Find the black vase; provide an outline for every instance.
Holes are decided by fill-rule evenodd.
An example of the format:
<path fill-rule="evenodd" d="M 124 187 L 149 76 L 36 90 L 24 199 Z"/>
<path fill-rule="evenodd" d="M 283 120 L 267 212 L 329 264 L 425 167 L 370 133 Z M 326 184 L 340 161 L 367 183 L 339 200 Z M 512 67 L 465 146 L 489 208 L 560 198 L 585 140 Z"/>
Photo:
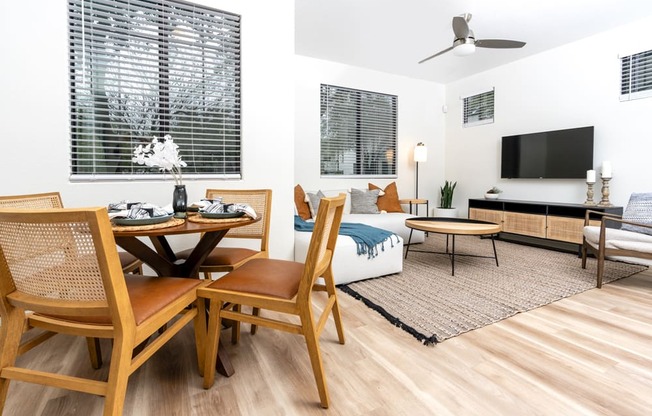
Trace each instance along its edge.
<path fill-rule="evenodd" d="M 186 216 L 187 206 L 187 195 L 185 185 L 175 185 L 173 196 L 172 206 L 173 208 L 175 217 L 179 218 L 183 218 Z"/>

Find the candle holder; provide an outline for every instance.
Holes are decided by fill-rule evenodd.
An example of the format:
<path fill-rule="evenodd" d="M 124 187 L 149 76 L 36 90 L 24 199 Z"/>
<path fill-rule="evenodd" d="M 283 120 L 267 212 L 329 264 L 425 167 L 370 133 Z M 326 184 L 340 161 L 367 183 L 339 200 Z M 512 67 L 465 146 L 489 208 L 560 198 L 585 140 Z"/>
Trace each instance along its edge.
<path fill-rule="evenodd" d="M 593 201 L 594 196 L 594 189 L 593 191 L 594 182 L 587 182 L 587 199 L 584 203 L 584 205 L 591 205 L 593 206 L 597 204 Z"/>
<path fill-rule="evenodd" d="M 602 198 L 598 205 L 601 206 L 612 206 L 612 205 L 609 200 L 610 191 L 609 190 L 609 182 L 611 178 L 609 177 L 602 177 L 602 183 L 603 183 L 601 191 L 602 195 Z"/>

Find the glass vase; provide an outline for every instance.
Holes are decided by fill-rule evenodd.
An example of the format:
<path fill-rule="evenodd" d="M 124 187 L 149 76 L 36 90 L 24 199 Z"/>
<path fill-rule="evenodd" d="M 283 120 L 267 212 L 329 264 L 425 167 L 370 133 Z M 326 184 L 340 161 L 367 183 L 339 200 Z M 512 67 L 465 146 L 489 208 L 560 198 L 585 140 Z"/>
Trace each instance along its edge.
<path fill-rule="evenodd" d="M 185 185 L 175 185 L 173 193 L 173 198 L 172 205 L 175 218 L 185 218 L 187 209 L 187 195 Z"/>

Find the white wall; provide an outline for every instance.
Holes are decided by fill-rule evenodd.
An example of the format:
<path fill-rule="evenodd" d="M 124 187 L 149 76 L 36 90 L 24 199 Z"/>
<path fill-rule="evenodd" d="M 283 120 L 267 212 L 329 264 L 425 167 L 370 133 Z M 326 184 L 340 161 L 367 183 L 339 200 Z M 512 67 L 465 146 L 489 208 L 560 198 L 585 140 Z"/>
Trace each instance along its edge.
<path fill-rule="evenodd" d="M 616 205 L 626 205 L 631 192 L 652 192 L 652 177 L 649 170 L 652 151 L 652 98 L 625 102 L 619 102 L 620 74 L 619 53 L 629 54 L 652 49 L 652 17 L 637 22 L 446 85 L 448 111 L 446 122 L 446 179 L 459 181 L 454 200 L 462 215 L 466 214 L 468 198 L 481 198 L 486 190 L 495 185 L 503 189 L 502 198 L 544 201 L 583 203 L 586 198 L 586 183 L 582 180 L 556 180 L 500 179 L 500 139 L 506 135 L 595 125 L 594 162 L 598 175 L 602 161 L 609 160 L 613 163 L 613 178 L 610 183 L 611 202 Z M 495 87 L 495 123 L 469 128 L 461 128 L 461 96 Z M 601 183 L 597 182 L 594 200 L 599 201 Z M 463 64 L 473 65 L 472 56 Z M 510 53 L 497 50 L 490 53 Z"/>
<path fill-rule="evenodd" d="M 56 191 L 61 193 L 66 206 L 104 206 L 110 202 L 123 199 L 144 200 L 162 205 L 171 202 L 173 181 L 70 183 L 69 178 L 69 113 L 67 29 L 67 3 L 60 1 L 34 0 L 28 2 L 6 1 L 0 2 L 0 57 L 0 114 L 3 180 L 0 191 L 3 195 Z M 185 180 L 190 201 L 202 198 L 205 188 L 273 188 L 273 215 L 271 223 L 271 252 L 274 257 L 289 258 L 293 257 L 292 214 L 294 119 L 293 67 L 294 47 L 294 2 L 271 2 L 263 0 L 202 0 L 197 3 L 240 14 L 242 18 L 242 131 L 243 179 L 236 181 L 203 180 L 195 181 Z M 172 245 L 183 246 L 187 241 L 176 241 Z"/>
<path fill-rule="evenodd" d="M 424 142 L 428 148 L 428 160 L 419 165 L 419 197 L 429 199 L 432 208 L 440 185 L 443 180 L 444 166 L 444 115 L 441 109 L 444 102 L 444 89 L 443 85 L 350 66 L 303 56 L 296 56 L 295 123 L 295 182 L 301 184 L 304 190 L 361 188 L 366 189 L 369 182 L 383 187 L 395 180 L 370 178 L 361 179 L 339 178 L 320 178 L 320 83 L 396 95 L 398 96 L 398 174 L 396 180 L 400 198 L 413 198 L 415 194 L 415 164 L 413 160 L 413 148 L 419 141 Z M 422 208 L 420 214 L 426 213 Z"/>

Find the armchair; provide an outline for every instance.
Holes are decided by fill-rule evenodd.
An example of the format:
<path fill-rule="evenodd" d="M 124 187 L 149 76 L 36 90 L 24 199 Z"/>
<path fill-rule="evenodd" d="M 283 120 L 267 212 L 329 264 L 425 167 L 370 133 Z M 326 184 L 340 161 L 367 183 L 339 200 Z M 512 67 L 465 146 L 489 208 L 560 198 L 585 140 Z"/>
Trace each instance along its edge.
<path fill-rule="evenodd" d="M 586 268 L 586 259 L 588 253 L 594 254 L 598 261 L 597 274 L 597 287 L 602 288 L 604 269 L 604 262 L 606 258 L 652 266 L 652 214 L 652 194 L 633 194 L 622 216 L 589 210 L 587 210 L 583 232 L 583 241 L 581 253 L 582 257 L 582 268 Z M 590 215 L 601 216 L 600 225 L 589 225 L 589 219 Z M 620 228 L 612 228 L 617 225 Z"/>

